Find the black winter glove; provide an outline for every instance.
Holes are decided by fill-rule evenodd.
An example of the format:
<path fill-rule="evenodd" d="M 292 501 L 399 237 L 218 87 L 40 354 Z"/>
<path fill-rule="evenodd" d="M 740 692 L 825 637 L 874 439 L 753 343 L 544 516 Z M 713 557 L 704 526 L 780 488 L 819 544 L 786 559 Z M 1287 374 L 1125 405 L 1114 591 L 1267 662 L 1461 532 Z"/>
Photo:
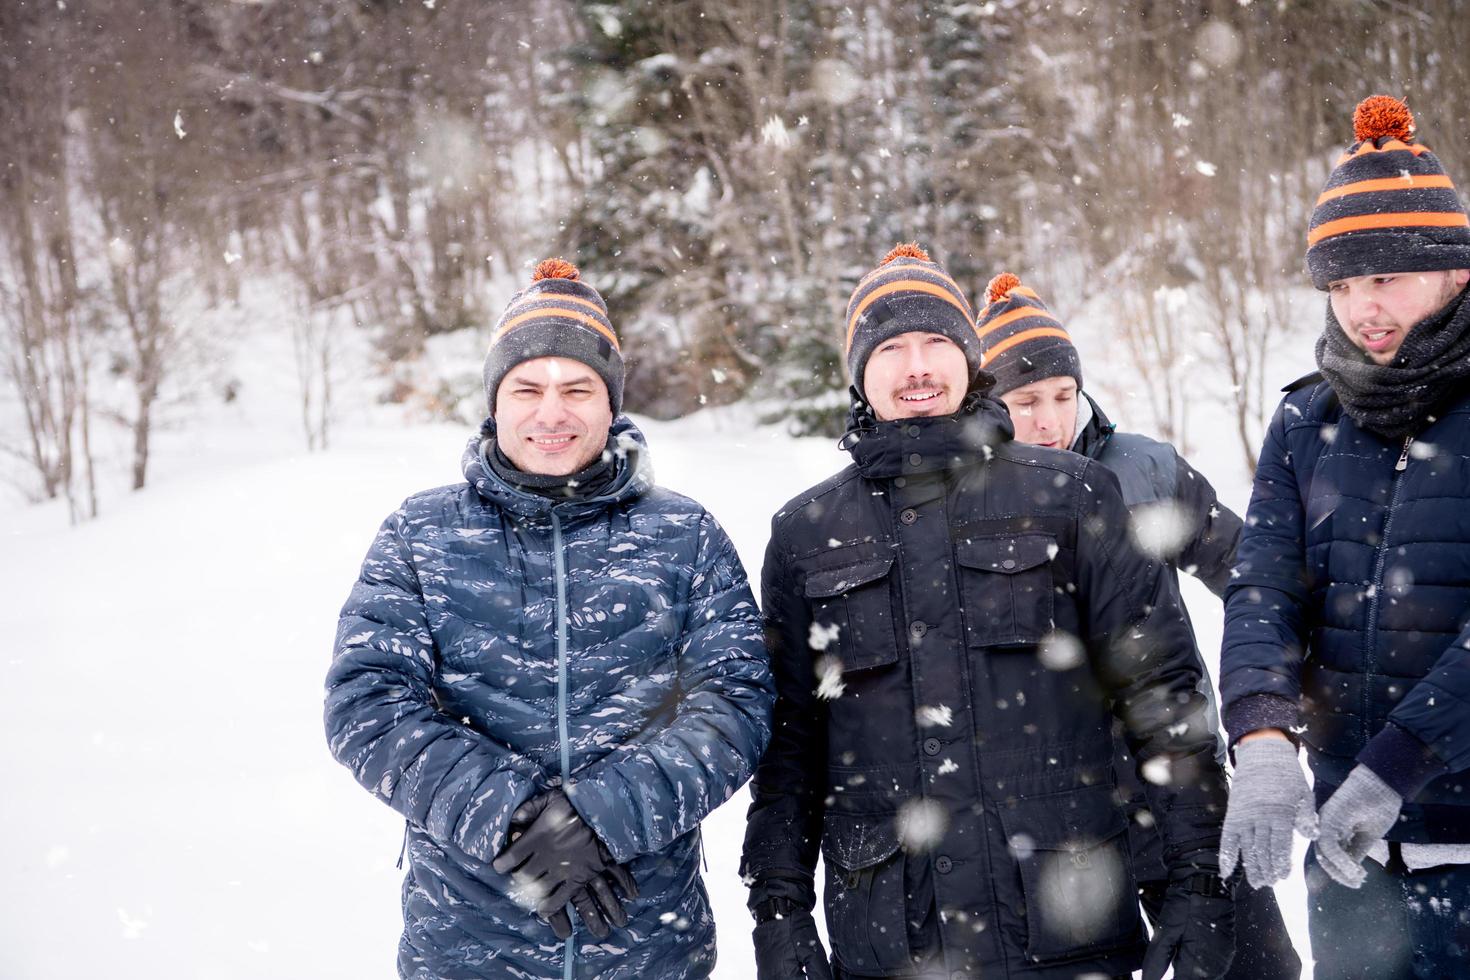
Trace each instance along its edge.
<path fill-rule="evenodd" d="M 757 923 L 753 934 L 758 980 L 832 980 L 832 975 L 825 951 L 821 944 L 812 915 L 809 911 L 784 898 L 775 898 L 762 903 L 754 909 Z"/>
<path fill-rule="evenodd" d="M 626 868 L 614 863 L 605 847 L 577 813 L 559 788 L 526 801 L 511 817 L 512 841 L 491 863 L 497 873 L 511 875 L 518 897 L 551 926 L 560 940 L 569 938 L 572 930 L 566 906 L 572 904 L 594 938 L 606 938 L 611 926 L 624 927 L 629 918 L 611 887 L 616 884 L 629 899 L 639 896 L 635 880 Z"/>
<path fill-rule="evenodd" d="M 1190 868 L 1171 874 L 1157 928 L 1148 946 L 1142 969 L 1143 980 L 1161 980 L 1172 961 L 1176 980 L 1217 980 L 1227 972 L 1234 955 L 1235 941 L 1234 902 L 1231 885 L 1211 871 Z"/>

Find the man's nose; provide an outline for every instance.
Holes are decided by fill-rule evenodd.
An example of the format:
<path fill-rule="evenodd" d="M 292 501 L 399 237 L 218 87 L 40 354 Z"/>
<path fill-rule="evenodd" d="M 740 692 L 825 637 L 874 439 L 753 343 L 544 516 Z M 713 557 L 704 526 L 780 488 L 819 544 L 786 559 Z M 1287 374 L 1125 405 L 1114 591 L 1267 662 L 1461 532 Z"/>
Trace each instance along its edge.
<path fill-rule="evenodd" d="M 1379 305 L 1369 291 L 1349 287 L 1348 300 L 1348 309 L 1350 322 L 1354 324 L 1368 320 L 1377 315 L 1380 311 Z"/>
<path fill-rule="evenodd" d="M 906 359 L 906 373 L 911 377 L 920 378 L 929 374 L 928 356 L 923 346 L 917 346 L 909 348 Z"/>
<path fill-rule="evenodd" d="M 537 403 L 535 414 L 536 420 L 545 423 L 552 423 L 560 421 L 565 411 L 565 402 L 559 392 L 546 391 Z"/>

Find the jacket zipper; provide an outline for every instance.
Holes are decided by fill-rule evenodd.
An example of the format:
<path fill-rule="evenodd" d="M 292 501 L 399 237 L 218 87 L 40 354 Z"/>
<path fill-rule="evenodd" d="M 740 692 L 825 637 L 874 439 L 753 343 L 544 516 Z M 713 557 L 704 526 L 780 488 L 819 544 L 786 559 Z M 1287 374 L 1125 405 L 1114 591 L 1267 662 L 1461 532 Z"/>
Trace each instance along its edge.
<path fill-rule="evenodd" d="M 1406 470 L 1414 436 L 1406 436 L 1401 453 L 1395 465 L 1390 497 L 1376 557 L 1373 576 L 1370 586 L 1368 627 L 1364 651 L 1364 670 L 1360 700 L 1360 718 L 1365 742 L 1370 736 L 1370 679 L 1376 673 L 1377 663 L 1375 652 L 1379 609 L 1388 545 L 1388 537 L 1402 484 L 1401 476 Z"/>
<path fill-rule="evenodd" d="M 557 678 L 557 717 L 562 785 L 564 793 L 569 789 L 570 759 L 568 728 L 567 596 L 567 578 L 563 536 L 560 521 L 554 507 L 549 511 L 552 524 L 556 594 Z M 563 980 L 573 980 L 576 932 L 576 923 L 572 922 L 572 934 L 565 942 Z"/>

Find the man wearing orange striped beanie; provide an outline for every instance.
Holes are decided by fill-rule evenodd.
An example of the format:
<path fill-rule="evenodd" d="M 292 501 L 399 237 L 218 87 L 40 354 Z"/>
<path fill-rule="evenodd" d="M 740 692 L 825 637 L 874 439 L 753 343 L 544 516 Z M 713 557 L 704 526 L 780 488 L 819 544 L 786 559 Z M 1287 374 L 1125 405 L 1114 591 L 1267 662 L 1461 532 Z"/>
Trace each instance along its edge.
<path fill-rule="evenodd" d="M 1221 658 L 1221 701 L 1237 767 L 1222 842 L 1222 872 L 1240 862 L 1252 886 L 1267 886 L 1289 875 L 1294 832 L 1313 839 L 1306 862 L 1309 931 L 1317 978 L 1470 976 L 1470 748 L 1470 470 L 1470 220 L 1438 159 L 1414 137 L 1414 118 L 1403 101 L 1376 95 L 1357 105 L 1353 144 L 1340 156 L 1315 206 L 1307 236 L 1307 262 L 1314 284 L 1328 292 L 1326 327 L 1316 349 L 1318 372 L 1291 383 L 1267 431 L 1229 591 Z M 1314 777 L 1309 787 L 1297 756 L 1303 745 Z"/>
<path fill-rule="evenodd" d="M 772 740 L 755 775 L 741 870 L 750 890 L 758 980 L 847 980 L 854 977 L 1125 978 L 1142 965 L 1146 980 L 1159 980 L 1172 963 L 1177 977 L 1217 980 L 1233 952 L 1233 906 L 1214 874 L 1224 789 L 1186 617 L 1160 566 L 1133 547 L 1117 477 L 1078 455 L 1016 443 L 1003 405 L 989 396 L 973 315 L 962 290 L 922 249 L 902 244 L 856 284 L 841 325 L 855 395 L 852 426 L 841 444 L 853 464 L 794 498 L 774 516 L 762 576 L 762 609 L 777 691 Z M 1112 791 L 1112 721 L 1121 717 L 1129 743 L 1157 776 L 1146 787 L 1178 886 L 1166 898 L 1165 919 L 1180 924 L 1147 943 L 1127 856 L 1125 808 Z M 818 853 L 823 857 L 830 962 L 813 919 Z"/>
<path fill-rule="evenodd" d="M 1073 452 L 1101 462 L 1119 479 L 1129 512 L 1153 554 L 1166 564 L 1169 583 L 1177 591 L 1179 571 L 1187 571 L 1222 599 L 1228 585 L 1242 520 L 1219 500 L 1214 487 L 1169 444 L 1138 433 L 1120 431 L 1082 386 L 1080 358 L 1063 324 L 1053 316 L 1035 292 L 1010 273 L 1000 273 L 987 286 L 987 304 L 978 319 L 985 369 L 997 377 L 995 393 L 1007 405 L 1019 441 Z M 1225 980 L 1297 980 L 1302 970 L 1272 891 L 1236 887 L 1237 948 Z M 1145 789 L 1120 739 L 1115 772 L 1129 811 L 1130 856 L 1142 906 L 1156 929 L 1162 928 L 1171 883 L 1157 821 L 1149 809 Z M 1197 653 L 1202 693 L 1211 703 L 1211 723 L 1215 712 L 1208 670 Z M 1217 756 L 1224 762 L 1224 741 L 1219 742 Z"/>
<path fill-rule="evenodd" d="M 397 970 L 402 978 L 642 978 L 704 980 L 714 970 L 715 936 L 711 907 L 700 877 L 700 822 L 745 783 L 769 737 L 772 686 L 757 607 L 739 557 L 719 523 L 694 500 L 653 485 L 644 438 L 620 409 L 624 368 L 605 304 L 569 262 L 551 258 L 537 265 L 529 286 L 513 298 L 495 330 L 483 373 L 491 413 L 462 454 L 463 481 L 412 495 L 382 524 L 341 614 L 324 710 L 329 746 L 363 786 L 405 818 L 406 874 Z"/>

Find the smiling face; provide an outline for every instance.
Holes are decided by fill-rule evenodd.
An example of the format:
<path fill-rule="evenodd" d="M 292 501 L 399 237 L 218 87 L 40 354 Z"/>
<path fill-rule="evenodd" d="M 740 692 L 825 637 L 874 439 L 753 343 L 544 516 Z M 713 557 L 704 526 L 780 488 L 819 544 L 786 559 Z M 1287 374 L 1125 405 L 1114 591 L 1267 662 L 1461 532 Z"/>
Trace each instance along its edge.
<path fill-rule="evenodd" d="M 1422 320 L 1444 308 L 1470 281 L 1470 270 L 1392 273 L 1346 278 L 1329 283 L 1328 290 L 1332 310 L 1349 341 L 1362 350 L 1377 364 L 1386 365 L 1393 360 L 1409 331 Z"/>
<path fill-rule="evenodd" d="M 1015 389 L 1001 396 L 1008 407 L 1015 429 L 1015 438 L 1020 442 L 1062 449 L 1070 449 L 1075 439 L 1077 416 L 1077 382 L 1070 376 L 1055 376 Z"/>
<path fill-rule="evenodd" d="M 577 360 L 557 357 L 543 357 L 524 361 L 512 368 L 498 387 L 494 415 L 500 450 L 521 472 L 564 477 L 585 468 L 604 450 L 613 418 L 606 384 L 591 368 Z"/>
<path fill-rule="evenodd" d="M 963 350 L 952 340 L 942 335 L 923 331 L 911 331 L 889 338 L 878 345 L 869 357 L 863 369 L 862 387 L 877 418 L 884 421 L 902 418 L 949 415 L 958 410 L 967 392 L 970 372 Z"/>

